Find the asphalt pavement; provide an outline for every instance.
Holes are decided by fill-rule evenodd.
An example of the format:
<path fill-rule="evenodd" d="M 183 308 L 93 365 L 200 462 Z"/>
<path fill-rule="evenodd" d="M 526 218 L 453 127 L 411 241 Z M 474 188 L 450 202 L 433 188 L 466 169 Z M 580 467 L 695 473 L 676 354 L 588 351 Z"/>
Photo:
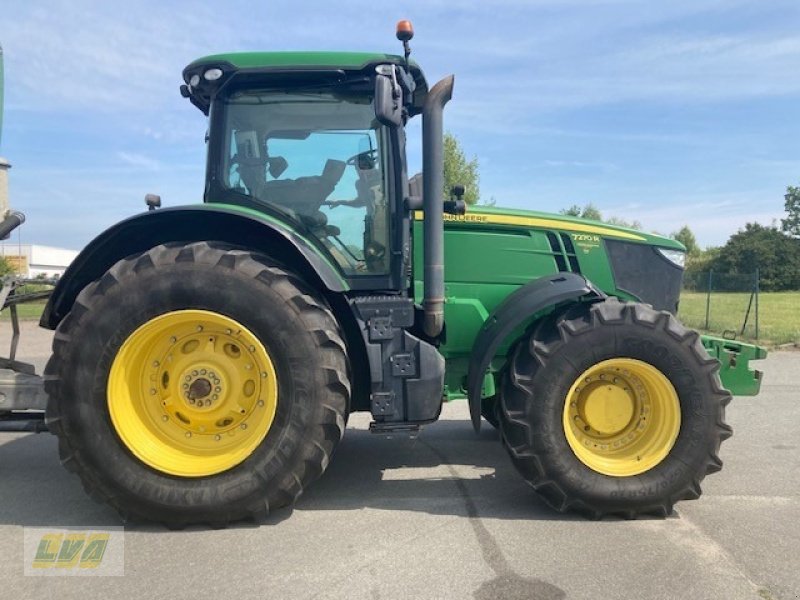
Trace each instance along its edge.
<path fill-rule="evenodd" d="M 125 566 L 124 577 L 32 577 L 23 575 L 23 533 L 25 527 L 103 527 L 121 524 L 113 511 L 88 499 L 77 480 L 59 465 L 55 438 L 47 434 L 0 434 L 0 595 L 6 598 L 117 598 L 222 599 L 388 598 L 565 599 L 800 599 L 800 395 L 795 377 L 800 370 L 800 352 L 775 352 L 761 365 L 766 374 L 761 396 L 734 399 L 727 412 L 735 435 L 722 446 L 724 469 L 705 480 L 700 500 L 680 503 L 673 517 L 662 519 L 593 521 L 552 512 L 516 474 L 494 430 L 485 425 L 478 437 L 473 433 L 465 402 L 446 405 L 441 421 L 424 429 L 417 439 L 379 437 L 368 432 L 369 415 L 355 414 L 328 471 L 291 509 L 281 510 L 260 526 L 238 525 L 221 531 L 198 528 L 172 532 L 156 526 L 126 525 L 124 534 Z M 49 352 L 51 333 L 25 322 L 19 355 L 42 367 Z"/>

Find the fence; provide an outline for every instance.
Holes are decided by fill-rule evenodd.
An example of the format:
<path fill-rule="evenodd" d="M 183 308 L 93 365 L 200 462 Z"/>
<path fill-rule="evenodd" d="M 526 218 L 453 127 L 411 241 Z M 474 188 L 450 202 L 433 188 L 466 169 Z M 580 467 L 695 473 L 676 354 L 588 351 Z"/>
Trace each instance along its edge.
<path fill-rule="evenodd" d="M 713 271 L 704 272 L 686 273 L 684 280 L 684 291 L 682 292 L 679 315 L 687 325 L 716 333 L 732 339 L 740 337 L 758 339 L 760 334 L 759 311 L 759 272 L 743 274 L 720 273 Z"/>

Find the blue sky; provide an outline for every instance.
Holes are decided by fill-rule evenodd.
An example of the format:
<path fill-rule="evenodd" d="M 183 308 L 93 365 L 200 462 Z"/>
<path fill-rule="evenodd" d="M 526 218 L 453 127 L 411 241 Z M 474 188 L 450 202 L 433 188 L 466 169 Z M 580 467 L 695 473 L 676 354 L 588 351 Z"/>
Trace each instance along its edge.
<path fill-rule="evenodd" d="M 162 1 L 4 0 L 0 30 L 6 65 L 6 112 L 0 153 L 11 161 L 11 202 L 28 216 L 21 241 L 79 248 L 110 224 L 142 209 L 145 192 L 160 193 L 166 206 L 200 201 L 203 189 L 205 120 L 179 93 L 181 69 L 191 60 L 207 53 L 245 50 L 330 49 L 399 51 L 393 28 L 399 18 L 410 18 L 415 25 L 414 54 L 431 82 L 453 71 L 457 86 L 444 123 L 480 161 L 482 196 L 498 205 L 556 211 L 572 204 L 592 202 L 606 214 L 640 221 L 646 229 L 669 233 L 689 223 L 702 245 L 721 244 L 748 220 L 768 224 L 782 216 L 785 185 L 800 183 L 800 5 L 796 0 L 698 0 L 686 1 L 578 0 L 410 1 L 406 2 Z M 409 149 L 410 161 L 420 163 L 416 144 Z"/>

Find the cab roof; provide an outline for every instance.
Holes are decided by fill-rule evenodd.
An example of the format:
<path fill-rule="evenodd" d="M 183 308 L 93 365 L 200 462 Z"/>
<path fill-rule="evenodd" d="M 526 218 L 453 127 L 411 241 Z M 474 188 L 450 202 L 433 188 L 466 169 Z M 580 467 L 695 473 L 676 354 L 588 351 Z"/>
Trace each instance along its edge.
<path fill-rule="evenodd" d="M 399 55 L 364 52 L 313 51 L 279 51 L 277 52 L 247 52 L 215 54 L 203 57 L 192 62 L 183 70 L 183 78 L 188 88 L 188 96 L 197 107 L 207 114 L 209 104 L 216 90 L 233 77 L 241 75 L 260 76 L 267 77 L 271 74 L 292 74 L 324 77 L 337 75 L 371 74 L 374 67 L 380 64 L 395 64 L 401 66 L 405 66 L 405 59 Z M 414 96 L 414 106 L 422 107 L 428 88 L 423 72 L 413 60 L 409 62 L 409 71 L 417 86 Z M 224 74 L 214 86 L 203 80 L 202 74 L 213 68 L 221 69 Z M 191 82 L 193 75 L 200 75 L 201 85 L 192 86 Z"/>

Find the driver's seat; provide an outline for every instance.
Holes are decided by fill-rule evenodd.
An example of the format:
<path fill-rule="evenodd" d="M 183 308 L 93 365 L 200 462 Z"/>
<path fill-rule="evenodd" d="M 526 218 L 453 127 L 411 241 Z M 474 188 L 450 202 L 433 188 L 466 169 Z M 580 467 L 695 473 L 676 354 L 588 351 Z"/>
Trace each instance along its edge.
<path fill-rule="evenodd" d="M 346 168 L 346 162 L 337 160 L 328 159 L 321 175 L 301 177 L 296 179 L 276 180 L 266 182 L 264 186 L 264 193 L 266 200 L 290 209 L 300 214 L 316 217 L 318 212 L 324 219 L 324 214 L 318 210 L 327 197 L 331 194 L 342 177 Z"/>

